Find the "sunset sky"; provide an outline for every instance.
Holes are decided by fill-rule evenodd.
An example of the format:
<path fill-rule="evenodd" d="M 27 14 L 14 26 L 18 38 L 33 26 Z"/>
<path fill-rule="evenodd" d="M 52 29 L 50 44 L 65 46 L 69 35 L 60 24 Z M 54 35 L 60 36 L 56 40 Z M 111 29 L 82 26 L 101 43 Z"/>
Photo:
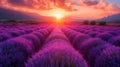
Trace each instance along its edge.
<path fill-rule="evenodd" d="M 86 19 L 96 19 L 108 16 L 109 15 L 120 13 L 120 0 L 0 0 L 0 7 L 7 9 L 9 9 L 21 12 L 28 13 L 32 13 L 37 14 L 41 16 L 44 16 L 53 17 L 57 14 L 60 14 L 64 16 L 65 17 L 77 18 Z"/>

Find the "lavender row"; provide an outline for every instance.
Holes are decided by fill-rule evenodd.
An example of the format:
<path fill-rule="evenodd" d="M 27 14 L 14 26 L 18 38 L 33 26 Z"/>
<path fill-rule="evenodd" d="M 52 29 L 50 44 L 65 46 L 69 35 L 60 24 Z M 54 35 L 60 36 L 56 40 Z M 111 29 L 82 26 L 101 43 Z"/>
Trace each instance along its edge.
<path fill-rule="evenodd" d="M 63 31 L 73 44 L 73 45 L 75 48 L 76 49 L 80 52 L 79 53 L 83 54 L 83 56 L 86 60 L 90 66 L 91 67 L 119 67 L 120 65 L 120 61 L 119 63 L 120 57 L 120 47 L 115 46 L 110 43 L 109 43 L 105 41 L 100 38 L 93 38 L 87 34 L 82 33 L 78 32 L 77 32 L 66 27 L 63 27 L 62 31 L 63 29 Z"/>
<path fill-rule="evenodd" d="M 90 34 L 95 33 L 109 33 L 113 35 L 119 35 L 120 31 L 120 27 L 116 27 L 104 26 L 76 26 L 72 27 L 74 26 L 70 26 L 68 27 L 79 32 L 87 34 L 92 33 Z"/>
<path fill-rule="evenodd" d="M 0 67 L 25 67 L 25 63 L 27 60 L 27 59 L 31 57 L 31 55 L 35 54 L 42 46 L 42 44 L 47 36 L 48 36 L 52 29 L 51 28 L 49 29 L 45 29 L 36 31 L 29 34 L 27 34 L 17 37 L 10 39 L 7 40 L 1 43 L 0 44 Z"/>
<path fill-rule="evenodd" d="M 14 25 L 16 26 L 11 28 L 14 30 L 10 30 L 11 26 L 10 26 L 7 28 L 4 29 L 9 29 L 5 32 L 0 33 L 0 42 L 2 42 L 8 39 L 20 36 L 26 34 L 28 34 L 35 31 L 45 29 L 47 28 L 43 27 L 47 25 L 40 26 L 42 25 L 37 26 L 39 25 L 27 25 L 29 26 L 25 25 Z M 25 26 L 25 27 L 24 28 L 24 26 Z M 19 27 L 19 28 L 18 29 L 18 27 Z M 48 28 L 49 28 L 49 27 L 48 26 Z"/>
<path fill-rule="evenodd" d="M 56 27 L 53 31 L 45 41 L 44 45 L 40 51 L 34 55 L 33 55 L 31 59 L 29 59 L 27 65 L 26 63 L 26 67 L 88 67 L 87 63 L 86 62 L 80 53 L 77 52 L 71 45 L 71 44 L 67 38 L 63 33 L 62 31 L 57 28 Z"/>
<path fill-rule="evenodd" d="M 71 28 L 81 33 L 86 34 L 94 38 L 100 38 L 105 41 L 113 44 L 113 45 L 120 46 L 120 27 L 111 27 L 107 26 L 109 27 L 101 26 L 81 26 L 77 27 L 78 26 L 74 27 L 68 27 Z M 78 29 L 77 30 L 77 28 L 78 28 Z M 86 31 L 87 31 L 87 32 L 86 33 Z M 89 31 L 89 32 L 88 33 L 88 31 Z"/>

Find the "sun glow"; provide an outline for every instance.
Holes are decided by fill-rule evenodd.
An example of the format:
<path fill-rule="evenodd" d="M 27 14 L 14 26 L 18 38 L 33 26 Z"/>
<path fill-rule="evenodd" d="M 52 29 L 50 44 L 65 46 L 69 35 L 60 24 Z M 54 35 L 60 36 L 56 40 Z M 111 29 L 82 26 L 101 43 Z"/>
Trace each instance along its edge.
<path fill-rule="evenodd" d="M 62 25 L 63 21 L 62 23 L 64 16 L 62 13 L 56 13 L 57 14 L 54 14 L 55 19 L 56 18 L 55 24 L 60 25 Z"/>
<path fill-rule="evenodd" d="M 55 14 L 55 17 L 58 19 L 62 19 L 63 17 L 63 15 L 58 13 L 59 14 Z"/>

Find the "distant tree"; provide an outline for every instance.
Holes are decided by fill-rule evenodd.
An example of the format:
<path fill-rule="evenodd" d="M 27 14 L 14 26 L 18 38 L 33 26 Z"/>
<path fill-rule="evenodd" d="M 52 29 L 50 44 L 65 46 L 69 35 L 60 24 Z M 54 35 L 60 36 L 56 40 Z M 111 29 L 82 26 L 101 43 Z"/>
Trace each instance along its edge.
<path fill-rule="evenodd" d="M 88 25 L 90 23 L 88 22 L 90 21 L 86 20 L 82 22 L 84 23 L 82 24 Z"/>
<path fill-rule="evenodd" d="M 99 25 L 103 26 L 107 24 L 106 23 L 105 21 L 101 21 L 100 20 Z"/>
<path fill-rule="evenodd" d="M 96 21 L 92 21 L 91 20 L 90 25 L 96 25 Z"/>
<path fill-rule="evenodd" d="M 17 22 L 14 20 L 8 20 L 8 22 Z"/>

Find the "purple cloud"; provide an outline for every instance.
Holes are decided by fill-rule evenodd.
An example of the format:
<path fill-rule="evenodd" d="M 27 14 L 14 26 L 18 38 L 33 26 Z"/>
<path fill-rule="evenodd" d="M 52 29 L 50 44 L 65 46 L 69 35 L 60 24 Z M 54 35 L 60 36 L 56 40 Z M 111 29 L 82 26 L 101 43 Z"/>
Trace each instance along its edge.
<path fill-rule="evenodd" d="M 44 16 L 43 16 L 33 13 L 29 13 L 25 12 L 17 11 L 11 9 L 1 8 L 0 6 L 0 21 L 1 19 L 6 20 L 44 20 L 44 18 L 49 18 Z"/>
<path fill-rule="evenodd" d="M 26 5 L 24 1 L 25 0 L 7 0 L 8 3 L 16 5 L 20 5 L 21 6 Z"/>
<path fill-rule="evenodd" d="M 99 0 L 83 0 L 83 3 L 90 6 L 93 5 L 97 5 L 99 2 Z"/>

